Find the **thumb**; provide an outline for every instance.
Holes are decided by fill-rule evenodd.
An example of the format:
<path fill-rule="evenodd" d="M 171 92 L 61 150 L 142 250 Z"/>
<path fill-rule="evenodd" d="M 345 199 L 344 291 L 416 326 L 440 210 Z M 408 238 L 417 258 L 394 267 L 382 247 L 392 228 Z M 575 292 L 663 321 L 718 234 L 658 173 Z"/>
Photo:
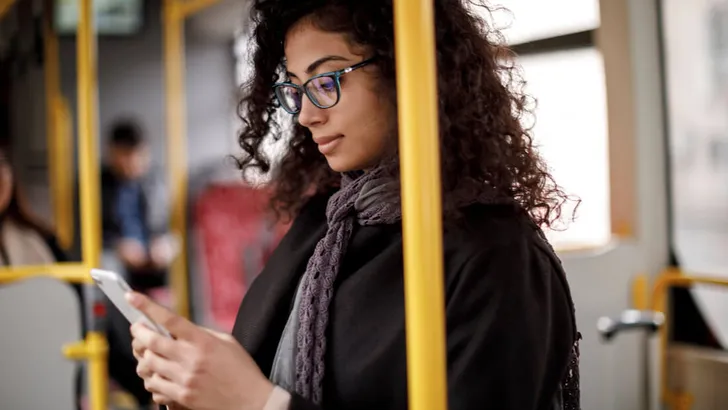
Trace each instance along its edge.
<path fill-rule="evenodd" d="M 161 326 L 177 339 L 190 340 L 194 339 L 199 332 L 199 330 L 196 325 L 181 316 L 174 313 L 170 310 L 156 303 L 146 296 L 133 291 L 126 294 L 126 298 L 129 303 L 147 316 L 155 323 Z"/>

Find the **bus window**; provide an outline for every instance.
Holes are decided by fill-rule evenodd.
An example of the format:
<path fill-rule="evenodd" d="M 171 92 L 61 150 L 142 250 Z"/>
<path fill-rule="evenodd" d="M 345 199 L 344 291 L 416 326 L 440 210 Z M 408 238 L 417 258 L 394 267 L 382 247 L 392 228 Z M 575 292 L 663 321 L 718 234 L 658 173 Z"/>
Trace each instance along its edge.
<path fill-rule="evenodd" d="M 517 71 L 525 81 L 524 92 L 528 95 L 534 116 L 523 119 L 525 125 L 530 128 L 535 145 L 553 172 L 554 177 L 565 191 L 575 199 L 564 207 L 561 220 L 547 234 L 557 249 L 577 249 L 599 247 L 608 243 L 612 235 L 610 200 L 610 182 L 607 101 L 603 57 L 593 42 L 593 33 L 600 25 L 599 0 L 560 0 L 553 2 L 501 0 L 495 2 L 489 19 L 496 28 L 502 28 L 505 40 L 517 54 L 514 63 L 521 68 Z"/>
<path fill-rule="evenodd" d="M 556 247 L 592 247 L 605 245 L 611 238 L 609 186 L 609 170 L 606 97 L 603 62 L 600 54 L 595 48 L 587 48 L 525 56 L 520 59 L 526 82 L 525 91 L 537 100 L 533 133 L 535 143 L 553 171 L 554 177 L 568 194 L 578 197 L 582 201 L 576 209 L 577 202 L 573 201 L 565 207 L 561 225 L 547 233 Z M 569 221 L 575 210 L 575 221 Z"/>

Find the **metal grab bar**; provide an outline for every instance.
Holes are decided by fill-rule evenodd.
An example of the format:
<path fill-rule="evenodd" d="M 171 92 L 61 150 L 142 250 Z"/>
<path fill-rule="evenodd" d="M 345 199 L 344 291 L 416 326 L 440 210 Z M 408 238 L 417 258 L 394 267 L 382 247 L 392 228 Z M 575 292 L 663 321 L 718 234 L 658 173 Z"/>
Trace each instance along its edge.
<path fill-rule="evenodd" d="M 604 317 L 600 318 L 597 324 L 597 329 L 604 339 L 609 340 L 623 331 L 632 330 L 646 330 L 652 333 L 658 331 L 665 321 L 665 316 L 662 312 L 648 311 L 644 311 L 633 309 L 623 311 L 621 315 L 617 317 Z"/>
<path fill-rule="evenodd" d="M 693 397 L 686 391 L 674 391 L 670 388 L 668 375 L 669 313 L 666 305 L 668 290 L 674 287 L 686 287 L 698 284 L 719 286 L 728 288 L 728 279 L 722 279 L 708 276 L 686 275 L 676 268 L 669 268 L 662 272 L 657 278 L 652 288 L 650 303 L 651 311 L 633 309 L 624 311 L 619 318 L 601 317 L 597 324 L 597 330 L 606 340 L 610 340 L 624 330 L 645 329 L 651 332 L 659 331 L 660 343 L 660 400 L 670 408 L 676 410 L 689 410 L 692 405 Z M 646 308 L 644 293 L 646 292 L 644 276 L 634 282 L 634 288 L 641 291 L 634 291 L 635 307 L 641 309 Z M 645 370 L 648 378 L 650 369 Z M 647 380 L 646 384 L 649 391 L 649 384 Z"/>

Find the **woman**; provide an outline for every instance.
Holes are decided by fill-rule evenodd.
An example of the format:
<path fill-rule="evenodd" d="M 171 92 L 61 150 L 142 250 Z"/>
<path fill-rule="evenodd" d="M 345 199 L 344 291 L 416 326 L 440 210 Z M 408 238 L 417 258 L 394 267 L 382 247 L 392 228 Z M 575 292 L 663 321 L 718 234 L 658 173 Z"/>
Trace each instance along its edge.
<path fill-rule="evenodd" d="M 255 75 L 242 102 L 244 126 L 239 142 L 247 154 L 240 162 L 243 170 L 273 171 L 274 207 L 279 215 L 296 217 L 291 228 L 243 300 L 232 336 L 220 335 L 199 328 L 133 292 L 128 299 L 172 332 L 176 340 L 164 339 L 140 325 L 132 325 L 134 351 L 140 361 L 138 372 L 158 402 L 195 409 L 339 409 L 407 409 L 405 323 L 397 148 L 397 123 L 392 0 L 257 0 L 253 2 Z M 578 409 L 577 334 L 570 292 L 561 265 L 539 229 L 557 219 L 565 197 L 553 181 L 520 121 L 526 99 L 513 86 L 506 50 L 490 40 L 496 35 L 459 0 L 435 0 L 443 202 L 449 409 Z M 276 169 L 262 150 L 264 139 L 287 137 L 287 150 Z M 293 116 L 279 122 L 275 112 L 279 107 Z"/>
<path fill-rule="evenodd" d="M 53 231 L 31 212 L 20 191 L 5 148 L 0 148 L 0 266 L 21 266 L 50 264 L 60 261 L 65 261 L 65 256 L 58 244 Z"/>

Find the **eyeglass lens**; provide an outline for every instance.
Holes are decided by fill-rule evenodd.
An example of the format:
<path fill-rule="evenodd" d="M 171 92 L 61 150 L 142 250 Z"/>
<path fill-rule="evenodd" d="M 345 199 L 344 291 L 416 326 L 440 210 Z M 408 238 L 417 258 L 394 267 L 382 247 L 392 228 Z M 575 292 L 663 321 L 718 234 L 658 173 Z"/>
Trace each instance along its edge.
<path fill-rule="evenodd" d="M 320 108 L 328 108 L 334 105 L 338 102 L 338 93 L 336 79 L 332 76 L 324 76 L 314 78 L 307 82 L 305 86 L 309 97 L 314 104 Z M 276 92 L 280 102 L 287 111 L 296 113 L 300 111 L 302 104 L 302 91 L 301 87 L 286 84 L 277 88 Z"/>

